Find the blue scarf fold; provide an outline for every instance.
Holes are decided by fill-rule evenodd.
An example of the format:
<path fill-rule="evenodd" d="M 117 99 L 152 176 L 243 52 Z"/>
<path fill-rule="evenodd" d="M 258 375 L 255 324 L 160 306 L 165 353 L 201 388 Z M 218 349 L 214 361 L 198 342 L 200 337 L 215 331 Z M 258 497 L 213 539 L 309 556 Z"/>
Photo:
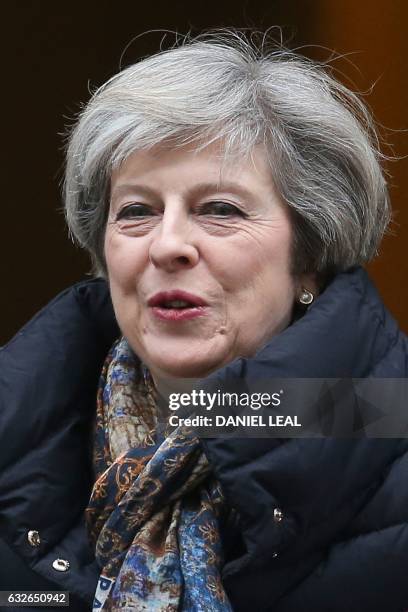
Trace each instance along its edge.
<path fill-rule="evenodd" d="M 199 440 L 191 431 L 180 427 L 163 439 L 158 427 L 157 396 L 151 381 L 142 374 L 142 367 L 123 338 L 112 347 L 104 365 L 98 391 L 94 451 L 95 483 L 85 515 L 89 534 L 101 572 L 92 610 L 110 611 L 187 612 L 228 612 L 232 610 L 221 581 L 223 554 L 218 524 L 226 510 L 224 495 L 201 448 Z"/>

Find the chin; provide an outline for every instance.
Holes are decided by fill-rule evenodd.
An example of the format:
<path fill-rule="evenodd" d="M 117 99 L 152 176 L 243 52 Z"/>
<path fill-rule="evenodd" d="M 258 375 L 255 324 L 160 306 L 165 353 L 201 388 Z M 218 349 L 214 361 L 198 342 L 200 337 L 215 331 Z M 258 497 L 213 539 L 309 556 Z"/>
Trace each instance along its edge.
<path fill-rule="evenodd" d="M 178 357 L 173 354 L 167 357 L 165 354 L 155 355 L 151 354 L 147 355 L 144 361 L 149 368 L 164 377 L 179 378 L 203 378 L 223 365 L 219 360 L 211 359 L 197 359 L 186 352 Z"/>
<path fill-rule="evenodd" d="M 180 338 L 178 342 L 167 342 L 163 341 L 157 342 L 145 342 L 134 347 L 135 351 L 146 365 L 154 372 L 163 377 L 180 378 L 203 378 L 207 376 L 212 372 L 222 367 L 227 361 L 228 347 L 223 343 L 219 342 L 203 342 L 202 340 L 196 341 L 194 338 L 188 341 L 184 338 Z"/>
<path fill-rule="evenodd" d="M 162 361 L 160 362 L 151 362 L 150 366 L 152 370 L 155 370 L 165 377 L 167 376 L 173 378 L 204 378 L 217 368 L 216 366 L 212 366 L 208 364 L 189 362 L 168 362 Z"/>

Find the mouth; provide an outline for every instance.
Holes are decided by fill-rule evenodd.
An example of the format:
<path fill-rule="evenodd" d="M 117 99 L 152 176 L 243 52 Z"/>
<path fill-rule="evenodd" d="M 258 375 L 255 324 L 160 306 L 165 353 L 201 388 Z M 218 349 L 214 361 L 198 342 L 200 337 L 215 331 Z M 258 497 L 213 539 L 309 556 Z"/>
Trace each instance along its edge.
<path fill-rule="evenodd" d="M 190 293 L 180 290 L 173 290 L 158 293 L 152 296 L 147 303 L 152 310 L 153 315 L 160 319 L 168 321 L 181 321 L 191 319 L 199 316 L 203 316 L 206 312 L 207 303 L 200 297 Z"/>

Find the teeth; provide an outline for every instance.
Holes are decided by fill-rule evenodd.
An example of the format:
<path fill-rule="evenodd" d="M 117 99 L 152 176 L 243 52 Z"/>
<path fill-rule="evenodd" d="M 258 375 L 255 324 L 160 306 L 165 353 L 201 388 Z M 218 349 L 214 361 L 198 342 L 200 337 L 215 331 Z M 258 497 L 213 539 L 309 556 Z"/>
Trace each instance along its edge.
<path fill-rule="evenodd" d="M 168 308 L 185 308 L 193 306 L 189 303 L 185 301 L 181 300 L 172 300 L 174 301 L 169 301 L 164 304 L 165 307 Z"/>

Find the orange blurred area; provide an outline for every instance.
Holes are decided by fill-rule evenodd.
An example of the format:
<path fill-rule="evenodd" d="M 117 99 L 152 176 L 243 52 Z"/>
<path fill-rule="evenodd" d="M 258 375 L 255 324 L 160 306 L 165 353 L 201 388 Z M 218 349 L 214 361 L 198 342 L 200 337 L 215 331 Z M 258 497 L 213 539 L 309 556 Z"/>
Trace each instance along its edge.
<path fill-rule="evenodd" d="M 339 2 L 319 0 L 319 18 L 316 32 L 323 43 L 341 53 L 355 52 L 347 57 L 356 65 L 355 69 L 344 61 L 341 69 L 356 82 L 359 90 L 368 90 L 373 85 L 372 92 L 365 97 L 377 121 L 382 127 L 381 132 L 388 145 L 382 148 L 386 155 L 394 156 L 395 160 L 386 165 L 389 176 L 389 185 L 394 217 L 389 234 L 384 241 L 378 258 L 370 264 L 369 270 L 377 285 L 385 302 L 404 330 L 408 332 L 408 208 L 407 200 L 408 190 L 408 40 L 406 28 L 408 21 L 408 3 L 402 0 L 387 2 L 361 0 L 357 3 L 350 0 Z M 350 86 L 348 79 L 343 77 L 345 84 Z"/>

